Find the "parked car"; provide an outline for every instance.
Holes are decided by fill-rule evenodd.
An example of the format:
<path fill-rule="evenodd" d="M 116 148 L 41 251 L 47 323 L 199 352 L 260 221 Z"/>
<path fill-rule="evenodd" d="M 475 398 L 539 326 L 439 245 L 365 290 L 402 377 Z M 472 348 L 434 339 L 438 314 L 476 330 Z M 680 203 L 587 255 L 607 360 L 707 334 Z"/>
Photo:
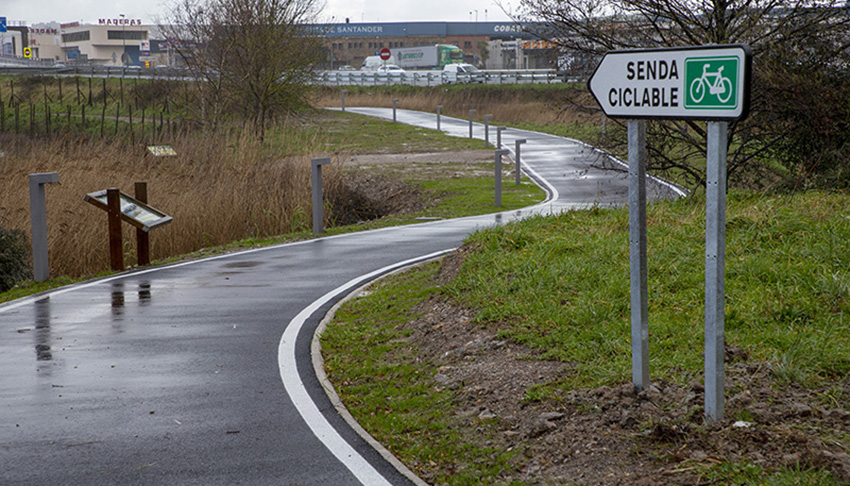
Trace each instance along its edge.
<path fill-rule="evenodd" d="M 445 65 L 442 74 L 443 82 L 448 84 L 453 83 L 484 83 L 486 78 L 480 70 L 471 64 L 458 63 Z"/>
<path fill-rule="evenodd" d="M 355 71 L 355 68 L 349 65 L 343 65 L 338 68 L 339 71 Z"/>

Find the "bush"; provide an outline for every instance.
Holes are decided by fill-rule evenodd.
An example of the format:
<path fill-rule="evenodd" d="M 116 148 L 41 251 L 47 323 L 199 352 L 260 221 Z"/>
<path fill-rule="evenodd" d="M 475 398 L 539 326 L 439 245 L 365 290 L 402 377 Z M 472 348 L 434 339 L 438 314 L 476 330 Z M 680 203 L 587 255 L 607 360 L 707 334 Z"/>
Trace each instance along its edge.
<path fill-rule="evenodd" d="M 0 292 L 4 292 L 11 289 L 16 284 L 27 279 L 31 276 L 31 270 L 29 262 L 29 247 L 27 239 L 24 233 L 19 230 L 10 230 L 0 227 Z"/>

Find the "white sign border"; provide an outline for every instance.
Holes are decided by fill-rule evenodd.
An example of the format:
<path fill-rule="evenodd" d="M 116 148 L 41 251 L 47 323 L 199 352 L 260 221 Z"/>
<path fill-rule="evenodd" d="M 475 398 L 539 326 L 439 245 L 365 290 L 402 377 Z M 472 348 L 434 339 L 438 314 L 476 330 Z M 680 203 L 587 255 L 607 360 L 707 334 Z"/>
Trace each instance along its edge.
<path fill-rule="evenodd" d="M 744 64 L 742 86 L 743 95 L 741 101 L 742 107 L 739 115 L 731 116 L 707 116 L 696 113 L 692 116 L 684 115 L 611 115 L 604 111 L 604 105 L 590 88 L 591 82 L 596 75 L 604 60 L 604 56 L 597 65 L 586 84 L 588 90 L 602 110 L 609 118 L 618 119 L 679 120 L 724 121 L 741 121 L 748 117 L 750 109 L 752 70 L 752 48 L 746 44 L 710 44 L 701 46 L 689 46 L 665 48 L 624 49 L 607 51 L 605 55 L 614 54 L 635 54 L 642 53 L 682 51 L 699 51 L 731 49 L 741 49 L 744 53 Z"/>

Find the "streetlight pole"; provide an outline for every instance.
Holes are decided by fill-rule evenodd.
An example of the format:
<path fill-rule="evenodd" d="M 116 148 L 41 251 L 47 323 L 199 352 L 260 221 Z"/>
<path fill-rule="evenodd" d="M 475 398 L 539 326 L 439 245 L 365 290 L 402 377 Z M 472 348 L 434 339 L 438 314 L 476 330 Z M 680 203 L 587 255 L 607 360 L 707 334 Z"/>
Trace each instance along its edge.
<path fill-rule="evenodd" d="M 127 66 L 126 57 L 126 44 L 125 21 L 125 14 L 119 14 L 121 20 L 122 28 L 122 53 L 121 58 L 122 66 Z"/>

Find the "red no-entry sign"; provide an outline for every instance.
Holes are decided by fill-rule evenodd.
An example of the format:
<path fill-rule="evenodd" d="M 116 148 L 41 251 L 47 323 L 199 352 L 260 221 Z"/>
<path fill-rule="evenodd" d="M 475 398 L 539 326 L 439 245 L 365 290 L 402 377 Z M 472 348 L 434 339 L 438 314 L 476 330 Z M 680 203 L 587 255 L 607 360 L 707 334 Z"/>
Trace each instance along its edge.
<path fill-rule="evenodd" d="M 387 48 L 383 48 L 380 52 L 380 58 L 385 61 L 389 59 L 391 56 L 391 51 Z"/>

